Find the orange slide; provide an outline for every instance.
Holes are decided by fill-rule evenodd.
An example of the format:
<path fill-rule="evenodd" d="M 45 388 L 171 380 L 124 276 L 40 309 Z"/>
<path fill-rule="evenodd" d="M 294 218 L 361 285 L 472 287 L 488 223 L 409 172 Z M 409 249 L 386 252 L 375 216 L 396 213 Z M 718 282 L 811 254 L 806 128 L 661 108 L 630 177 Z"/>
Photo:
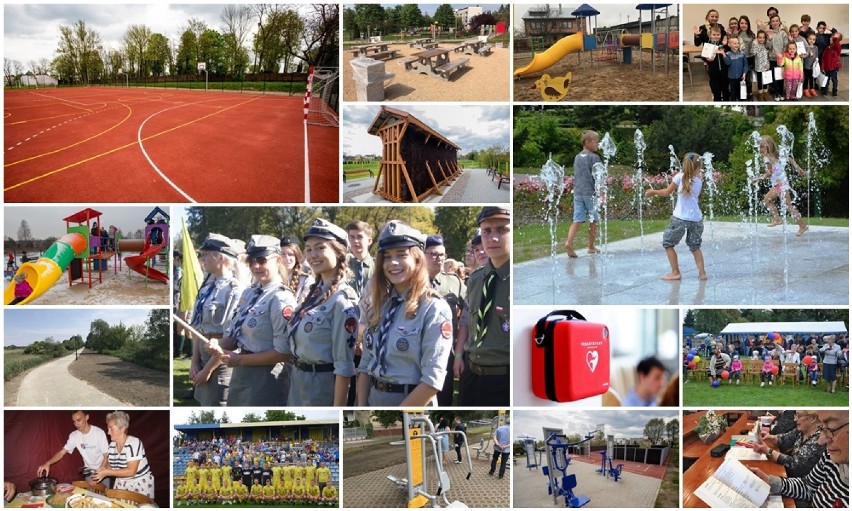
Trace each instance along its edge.
<path fill-rule="evenodd" d="M 168 243 L 163 243 L 152 245 L 147 243 L 139 255 L 129 256 L 124 259 L 128 267 L 148 278 L 168 284 L 169 280 L 168 276 L 160 271 L 146 266 L 147 261 L 155 257 Z"/>

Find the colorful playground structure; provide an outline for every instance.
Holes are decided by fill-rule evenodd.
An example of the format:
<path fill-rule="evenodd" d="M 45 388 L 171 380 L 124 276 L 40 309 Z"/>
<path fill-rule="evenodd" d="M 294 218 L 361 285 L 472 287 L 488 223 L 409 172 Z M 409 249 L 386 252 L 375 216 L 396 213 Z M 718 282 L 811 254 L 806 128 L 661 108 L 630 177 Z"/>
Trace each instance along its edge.
<path fill-rule="evenodd" d="M 168 251 L 169 239 L 169 228 L 166 222 L 170 218 L 168 214 L 157 206 L 145 217 L 146 225 L 140 255 L 130 256 L 125 258 L 128 267 L 147 278 L 168 284 L 168 275 L 152 267 L 152 260 L 164 250 Z M 165 221 L 155 222 L 156 215 L 161 215 Z M 138 239 L 137 244 L 133 244 L 135 249 L 138 245 Z"/>
<path fill-rule="evenodd" d="M 467 507 L 464 503 L 457 501 L 450 502 L 447 495 L 451 488 L 451 480 L 449 474 L 444 468 L 438 448 L 441 435 L 461 435 L 467 455 L 469 470 L 466 479 L 470 479 L 473 469 L 466 434 L 461 431 L 449 431 L 437 432 L 432 422 L 427 415 L 421 411 L 403 411 L 403 431 L 405 435 L 405 440 L 391 443 L 405 446 L 407 478 L 398 478 L 392 475 L 386 477 L 399 487 L 407 491 L 407 508 L 439 507 L 438 497 L 442 498 L 446 507 L 463 508 Z M 436 494 L 428 493 L 428 481 L 427 454 L 431 450 L 438 473 L 438 486 Z"/>
<path fill-rule="evenodd" d="M 672 4 L 640 4 L 635 7 L 639 12 L 639 34 L 628 33 L 626 30 L 594 31 L 596 36 L 579 32 L 562 38 L 543 52 L 534 54 L 531 63 L 513 72 L 515 77 L 521 77 L 544 71 L 572 53 L 590 52 L 590 61 L 616 60 L 620 52 L 623 64 L 633 64 L 633 47 L 638 47 L 640 52 L 644 50 L 651 50 L 652 58 L 651 62 L 652 72 L 656 73 L 657 61 L 657 53 L 662 52 L 667 55 L 680 46 L 679 30 L 671 30 L 668 8 Z M 589 18 L 600 13 L 591 6 L 584 4 L 570 14 L 576 16 Z M 650 32 L 643 32 L 643 11 L 650 11 Z M 665 32 L 657 32 L 657 14 L 664 16 L 666 20 Z M 665 72 L 669 73 L 669 59 L 665 57 Z M 602 50 L 601 54 L 594 56 L 594 50 Z M 643 65 L 641 57 L 639 63 L 641 70 Z"/>
<path fill-rule="evenodd" d="M 94 283 L 103 283 L 103 271 L 108 269 L 110 259 L 114 259 L 113 270 L 115 275 L 121 268 L 121 260 L 118 254 L 122 251 L 142 250 L 140 255 L 124 258 L 130 268 L 153 280 L 168 283 L 168 276 L 148 266 L 151 258 L 168 246 L 168 224 L 149 224 L 145 229 L 146 240 L 121 239 L 120 232 L 116 230 L 112 235 L 104 236 L 95 232 L 101 224 L 101 212 L 87 207 L 63 219 L 66 224 L 66 234 L 56 241 L 34 262 L 24 261 L 16 268 L 11 282 L 4 291 L 4 304 L 25 305 L 32 302 L 50 289 L 67 270 L 69 287 L 79 283 L 85 284 L 91 289 Z M 16 281 L 20 275 L 26 282 L 31 290 L 26 297 L 16 297 Z M 149 240 L 149 233 L 154 226 L 161 228 L 163 243 L 152 245 Z M 159 213 L 167 219 L 168 215 L 159 208 L 155 208 L 146 220 Z"/>

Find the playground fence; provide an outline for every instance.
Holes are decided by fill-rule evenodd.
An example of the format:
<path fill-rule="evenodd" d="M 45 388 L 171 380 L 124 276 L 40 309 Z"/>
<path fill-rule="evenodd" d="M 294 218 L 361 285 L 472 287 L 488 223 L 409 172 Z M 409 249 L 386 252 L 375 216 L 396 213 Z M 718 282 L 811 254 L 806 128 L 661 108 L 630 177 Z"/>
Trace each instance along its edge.
<path fill-rule="evenodd" d="M 346 442 L 364 440 L 368 438 L 367 432 L 366 428 L 358 427 L 353 428 L 343 428 L 343 441 Z"/>

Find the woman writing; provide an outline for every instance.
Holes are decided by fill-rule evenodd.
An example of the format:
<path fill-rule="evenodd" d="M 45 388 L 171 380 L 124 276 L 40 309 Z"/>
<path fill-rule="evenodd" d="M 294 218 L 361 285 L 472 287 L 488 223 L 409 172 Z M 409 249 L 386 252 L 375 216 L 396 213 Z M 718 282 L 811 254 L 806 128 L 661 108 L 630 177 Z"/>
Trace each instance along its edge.
<path fill-rule="evenodd" d="M 236 310 L 237 304 L 245 286 L 240 282 L 241 266 L 237 259 L 244 251 L 244 243 L 211 232 L 200 247 L 198 256 L 202 269 L 207 274 L 197 295 L 192 318 L 192 326 L 207 339 L 222 339 L 224 327 L 232 318 Z M 232 369 L 222 364 L 221 358 L 212 356 L 201 345 L 197 338 L 193 346 L 192 361 L 189 374 L 194 386 L 194 398 L 201 406 L 225 406 L 227 402 Z"/>
<path fill-rule="evenodd" d="M 367 312 L 363 354 L 358 368 L 357 397 L 359 406 L 422 406 L 436 403 L 436 394 L 443 385 L 448 361 L 452 348 L 452 315 L 449 305 L 431 289 L 424 253 L 426 235 L 399 221 L 392 220 L 383 228 L 378 243 L 377 271 L 371 280 L 371 306 Z"/>
<path fill-rule="evenodd" d="M 147 496 L 153 499 L 155 495 L 154 478 L 147 460 L 145 449 L 139 438 L 129 435 L 128 431 L 130 419 L 127 413 L 120 411 L 116 411 L 107 415 L 107 433 L 111 440 L 108 449 L 108 454 L 101 467 L 92 478 L 95 482 L 101 482 L 104 478 L 111 477 L 115 478 L 113 485 L 115 489 L 130 490 Z"/>
<path fill-rule="evenodd" d="M 276 339 L 275 348 L 280 353 L 292 354 L 295 359 L 295 368 L 292 375 L 288 403 L 293 406 L 345 406 L 350 378 L 354 375 L 354 348 L 357 332 L 356 293 L 347 283 L 348 235 L 342 228 L 322 219 L 316 219 L 304 237 L 306 258 L 313 272 L 315 280 L 305 299 L 297 308 L 287 326 L 286 336 Z"/>
<path fill-rule="evenodd" d="M 236 314 L 220 344 L 209 348 L 221 356 L 223 362 L 233 369 L 227 402 L 227 406 L 273 406 L 286 404 L 286 395 L 282 393 L 282 385 L 277 379 L 282 372 L 288 356 L 273 349 L 274 343 L 283 342 L 286 322 L 292 315 L 295 304 L 293 293 L 282 283 L 285 273 L 280 252 L 280 239 L 265 235 L 252 235 L 247 248 L 247 261 L 255 282 L 253 286 L 243 292 Z"/>

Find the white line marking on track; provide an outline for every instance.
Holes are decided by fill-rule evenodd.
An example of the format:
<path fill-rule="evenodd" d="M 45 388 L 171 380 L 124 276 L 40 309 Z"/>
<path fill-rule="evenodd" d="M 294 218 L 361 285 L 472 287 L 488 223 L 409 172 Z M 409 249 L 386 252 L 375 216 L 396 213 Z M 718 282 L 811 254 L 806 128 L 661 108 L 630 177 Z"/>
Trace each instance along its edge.
<path fill-rule="evenodd" d="M 140 125 L 137 134 L 138 146 L 149 163 L 160 176 L 162 178 L 179 193 L 190 202 L 195 203 L 197 202 L 166 176 L 156 165 L 149 156 L 144 147 L 141 136 L 142 129 L 148 120 L 161 113 L 172 109 L 188 105 L 181 105 L 174 107 L 170 107 L 154 113 L 145 119 Z"/>
<path fill-rule="evenodd" d="M 311 202 L 310 197 L 309 155 L 308 138 L 307 122 L 305 119 L 304 124 L 304 148 L 305 170 L 305 180 L 304 199 L 306 204 Z"/>

